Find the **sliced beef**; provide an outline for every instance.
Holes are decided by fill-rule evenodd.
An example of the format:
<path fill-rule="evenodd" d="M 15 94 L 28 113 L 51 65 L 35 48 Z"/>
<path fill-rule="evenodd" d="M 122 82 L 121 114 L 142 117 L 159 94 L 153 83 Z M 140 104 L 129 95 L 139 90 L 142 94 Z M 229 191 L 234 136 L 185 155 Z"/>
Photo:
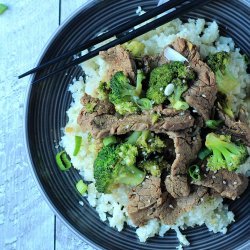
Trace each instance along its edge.
<path fill-rule="evenodd" d="M 81 127 L 83 131 L 89 131 L 93 137 L 98 138 L 103 138 L 109 135 L 116 134 L 118 135 L 125 134 L 131 131 L 138 131 L 149 130 L 153 131 L 157 133 L 165 133 L 168 131 L 176 131 L 181 130 L 192 127 L 194 123 L 194 118 L 190 115 L 189 111 L 176 111 L 172 109 L 165 109 L 161 107 L 155 108 L 153 111 L 145 112 L 141 114 L 134 114 L 122 117 L 119 117 L 114 114 L 115 113 L 113 105 L 106 101 L 100 101 L 97 99 L 85 95 L 82 102 L 86 102 L 85 98 L 91 98 L 87 100 L 90 102 L 93 101 L 96 105 L 93 113 L 87 113 L 85 108 L 82 109 L 78 117 L 78 123 Z M 153 124 L 153 118 L 154 112 L 157 112 L 160 116 L 158 120 Z"/>
<path fill-rule="evenodd" d="M 168 194 L 167 195 L 164 202 L 161 207 L 157 209 L 159 212 L 159 217 L 160 219 L 164 224 L 171 225 L 175 224 L 177 219 L 184 213 L 189 211 L 193 208 L 201 203 L 208 197 L 209 197 L 208 190 L 207 188 L 203 187 L 195 187 L 191 194 L 187 197 L 182 197 L 175 199 Z"/>
<path fill-rule="evenodd" d="M 117 45 L 117 46 L 111 48 L 106 51 L 102 51 L 98 54 L 109 64 L 108 77 L 109 80 L 115 73 L 119 71 L 123 71 L 125 75 L 129 77 L 133 82 L 135 79 L 136 66 L 134 61 L 129 52 L 122 47 L 121 45 Z"/>
<path fill-rule="evenodd" d="M 155 218 L 157 217 L 156 210 L 159 206 L 161 206 L 163 202 L 161 189 L 160 184 L 161 186 L 161 180 L 160 178 L 151 176 L 151 177 L 147 179 L 140 185 L 136 187 L 132 188 L 132 189 L 128 196 L 129 200 L 129 202 L 127 208 L 128 213 L 134 224 L 140 226 L 144 224 L 150 219 Z"/>
<path fill-rule="evenodd" d="M 167 192 L 162 193 L 160 185 L 162 184 L 160 178 L 154 177 L 151 176 L 147 179 L 140 185 L 132 189 L 128 196 L 129 197 L 129 201 L 127 209 L 129 217 L 130 217 L 135 225 L 140 226 L 144 225 L 147 221 L 151 219 L 156 218 L 160 219 L 164 223 L 170 225 L 174 224 L 180 215 L 186 212 L 191 210 L 194 206 L 198 205 L 202 200 L 208 196 L 207 188 L 203 187 L 195 187 L 192 193 L 187 197 L 183 197 L 176 199 L 174 198 Z"/>
<path fill-rule="evenodd" d="M 171 45 L 173 49 L 177 51 L 187 58 L 191 67 L 197 75 L 197 78 L 184 95 L 185 101 L 192 107 L 207 121 L 210 117 L 211 110 L 214 105 L 215 99 L 216 101 L 217 88 L 215 80 L 215 76 L 211 69 L 208 66 L 208 65 L 201 60 L 197 47 L 186 40 L 181 38 L 176 39 Z"/>
<path fill-rule="evenodd" d="M 211 188 L 212 189 L 223 197 L 225 197 L 234 200 L 243 193 L 246 189 L 248 185 L 248 178 L 242 174 L 238 174 L 234 172 L 231 172 L 227 170 L 220 170 L 216 172 L 210 171 L 204 174 L 200 182 L 195 182 L 196 185 L 200 185 Z"/>
<path fill-rule="evenodd" d="M 109 129 L 105 129 L 102 125 L 104 123 L 108 123 L 105 121 L 109 121 L 111 125 L 114 119 L 118 119 L 113 115 L 115 114 L 115 110 L 114 106 L 110 102 L 106 100 L 102 101 L 96 98 L 94 98 L 89 95 L 86 94 L 82 97 L 81 102 L 84 106 L 79 115 L 77 121 L 83 131 L 87 131 L 94 135 L 98 132 L 99 133 L 101 133 L 99 137 L 104 137 L 108 135 L 110 130 Z M 93 112 L 87 112 L 85 107 L 89 104 L 94 105 Z M 97 119 L 98 123 L 96 121 Z"/>
<path fill-rule="evenodd" d="M 192 161 L 195 160 L 200 149 L 201 149 L 202 143 L 200 136 L 198 132 L 194 135 L 186 131 L 184 132 L 168 132 L 169 137 L 173 139 L 175 148 L 175 152 L 176 158 L 173 163 L 171 167 L 171 171 L 170 175 L 166 177 L 165 184 L 168 192 L 175 198 L 184 196 L 188 196 L 190 192 L 190 189 L 187 176 L 187 168 Z"/>
<path fill-rule="evenodd" d="M 229 134 L 232 135 L 233 139 L 237 141 L 238 140 L 242 141 L 245 144 L 250 147 L 250 128 L 248 124 L 240 121 L 236 121 L 225 114 L 221 111 L 219 110 L 218 112 L 219 118 L 223 121 L 225 125 L 222 130 L 225 134 Z"/>
<path fill-rule="evenodd" d="M 154 113 L 150 112 L 145 112 L 139 115 L 136 114 L 132 115 L 125 116 L 118 121 L 112 128 L 112 134 L 123 134 L 127 133 L 131 131 L 139 131 L 148 130 L 152 131 L 156 133 L 167 133 L 167 131 L 176 131 L 185 129 L 193 126 L 194 122 L 194 118 L 191 116 L 189 111 L 182 112 L 171 109 L 165 108 L 167 109 L 163 109 L 159 112 L 160 116 L 158 120 L 154 123 L 152 122 Z"/>

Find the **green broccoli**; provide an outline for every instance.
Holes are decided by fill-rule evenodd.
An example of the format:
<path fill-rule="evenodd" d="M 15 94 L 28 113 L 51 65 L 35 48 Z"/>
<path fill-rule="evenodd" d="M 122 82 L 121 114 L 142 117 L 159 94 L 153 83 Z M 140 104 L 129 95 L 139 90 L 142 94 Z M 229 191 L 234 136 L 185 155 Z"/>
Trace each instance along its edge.
<path fill-rule="evenodd" d="M 241 164 L 245 161 L 248 155 L 248 154 L 247 150 L 245 146 L 241 144 L 237 145 L 231 142 L 231 137 L 228 135 L 220 135 L 212 133 L 210 133 L 206 136 L 206 140 L 205 144 L 208 149 L 212 151 L 212 155 L 208 158 L 207 162 L 207 166 L 213 171 L 218 170 L 224 168 L 230 171 L 236 170 L 239 166 Z"/>
<path fill-rule="evenodd" d="M 134 40 L 132 41 L 131 41 L 127 43 L 125 43 L 125 48 L 135 57 L 139 57 L 143 55 L 144 53 L 145 45 L 142 43 L 138 41 Z"/>
<path fill-rule="evenodd" d="M 116 111 L 122 115 L 128 114 L 131 113 L 135 113 L 139 111 L 139 108 L 136 102 L 139 98 L 139 96 L 141 93 L 141 82 L 143 78 L 140 72 L 138 72 L 138 77 L 137 86 L 135 86 L 131 85 L 129 79 L 125 76 L 123 72 L 119 72 L 115 73 L 111 80 L 110 85 L 111 91 L 109 95 L 109 100 L 115 105 Z"/>
<path fill-rule="evenodd" d="M 163 151 L 166 146 L 166 144 L 161 140 L 159 136 L 154 135 L 153 133 L 148 130 L 144 131 L 136 131 L 131 134 L 127 139 L 127 143 L 128 142 L 138 147 L 140 152 L 144 158 L 148 157 L 151 153 L 155 153 L 156 152 L 160 153 L 163 152 Z"/>
<path fill-rule="evenodd" d="M 130 114 L 132 113 L 136 113 L 140 111 L 139 107 L 137 107 L 139 106 L 135 104 L 137 103 L 129 102 L 121 102 L 123 103 L 115 104 L 115 108 L 116 112 L 117 112 L 122 115 Z"/>
<path fill-rule="evenodd" d="M 215 74 L 216 79 L 216 83 L 219 91 L 225 94 L 227 94 L 236 88 L 240 84 L 236 78 L 232 73 L 229 67 L 231 62 L 231 57 L 230 53 L 224 51 L 209 55 L 207 58 L 207 63 L 212 70 Z"/>
<path fill-rule="evenodd" d="M 133 186 L 139 185 L 145 178 L 145 172 L 135 167 L 135 163 L 138 152 L 136 147 L 132 145 L 128 144 L 120 144 L 116 145 L 111 145 L 105 146 L 100 150 L 94 163 L 94 177 L 96 181 L 95 185 L 98 192 L 105 193 L 111 193 L 112 191 L 117 185 L 122 184 Z"/>
<path fill-rule="evenodd" d="M 147 172 L 153 176 L 158 177 L 162 176 L 161 175 L 162 170 L 168 166 L 167 162 L 162 157 L 157 159 L 152 159 L 144 161 L 141 161 L 138 165 L 139 168 L 146 170 L 146 172 Z"/>
<path fill-rule="evenodd" d="M 154 69 L 152 71 L 150 75 L 149 87 L 146 94 L 147 98 L 153 100 L 156 104 L 160 104 L 164 102 L 167 98 L 167 97 L 164 93 L 165 87 L 175 79 L 187 80 L 191 80 L 195 78 L 194 72 L 182 62 L 170 62 Z"/>
<path fill-rule="evenodd" d="M 189 105 L 184 101 L 180 99 L 182 99 L 182 95 L 188 88 L 188 87 L 185 80 L 175 79 L 172 82 L 173 85 L 174 83 L 174 89 L 173 93 L 169 96 L 168 95 L 168 100 L 169 100 L 172 107 L 177 110 L 185 110 L 189 108 Z"/>
<path fill-rule="evenodd" d="M 109 99 L 108 98 L 109 92 L 109 88 L 107 83 L 105 82 L 100 82 L 100 83 L 97 89 L 97 97 L 101 100 Z"/>

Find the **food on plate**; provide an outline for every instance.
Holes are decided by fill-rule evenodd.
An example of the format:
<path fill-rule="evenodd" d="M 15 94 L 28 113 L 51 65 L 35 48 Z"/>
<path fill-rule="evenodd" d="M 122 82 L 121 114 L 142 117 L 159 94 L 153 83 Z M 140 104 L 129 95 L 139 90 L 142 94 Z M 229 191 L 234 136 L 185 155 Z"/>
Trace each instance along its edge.
<path fill-rule="evenodd" d="M 141 242 L 156 235 L 162 236 L 170 229 L 175 230 L 182 246 L 190 244 L 180 230 L 192 226 L 205 224 L 210 231 L 226 233 L 228 225 L 234 221 L 234 215 L 223 202 L 223 198 L 234 200 L 240 197 L 248 186 L 248 176 L 250 169 L 250 159 L 249 155 L 250 137 L 246 96 L 249 90 L 250 77 L 246 72 L 246 62 L 230 38 L 220 36 L 216 22 L 206 23 L 203 19 L 189 20 L 186 24 L 177 19 L 127 43 L 119 45 L 102 52 L 96 57 L 82 64 L 85 75 L 69 87 L 74 99 L 70 108 L 67 112 L 68 120 L 61 143 L 71 160 L 71 164 L 80 171 L 84 181 L 77 185 L 78 191 L 86 197 L 90 205 L 96 209 L 102 221 L 108 221 L 110 226 L 122 230 L 126 224 L 135 228 Z M 70 167 L 63 153 L 57 157 L 60 163 L 66 162 L 66 170 Z"/>

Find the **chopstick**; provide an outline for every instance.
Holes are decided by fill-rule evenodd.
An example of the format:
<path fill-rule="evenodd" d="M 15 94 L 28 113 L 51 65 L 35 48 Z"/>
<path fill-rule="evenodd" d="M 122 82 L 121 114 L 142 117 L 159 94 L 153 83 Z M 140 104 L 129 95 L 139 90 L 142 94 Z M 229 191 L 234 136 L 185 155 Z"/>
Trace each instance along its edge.
<path fill-rule="evenodd" d="M 39 82 L 45 79 L 70 67 L 74 66 L 95 56 L 99 54 L 100 51 L 106 50 L 119 44 L 121 44 L 131 40 L 136 37 L 141 35 L 151 30 L 156 28 L 161 25 L 182 15 L 187 12 L 196 8 L 212 0 L 194 0 L 186 1 L 174 0 L 166 3 L 164 6 L 169 3 L 168 8 L 173 8 L 174 3 L 174 9 L 170 12 L 161 17 L 156 19 L 149 23 L 126 34 L 120 36 L 116 39 L 92 51 L 85 55 L 81 56 L 78 58 L 60 68 L 56 69 L 55 71 L 51 72 L 35 81 L 33 83 Z M 154 17 L 151 12 L 154 11 L 154 15 L 156 13 L 160 14 L 159 9 L 161 6 L 161 14 L 167 10 L 163 9 L 163 5 L 160 6 L 149 12 L 148 13 L 147 18 L 144 16 L 146 13 L 139 17 L 139 22 L 137 19 L 129 24 L 131 30 L 135 25 L 131 26 L 131 24 L 138 24 L 150 18 Z M 49 61 L 46 66 L 41 65 L 43 68 L 47 66 L 60 61 L 63 57 L 64 58 L 68 56 L 73 56 L 76 52 L 79 52 L 78 48 L 70 51 L 66 56 L 65 54 L 58 58 L 54 59 L 52 63 Z M 112 37 L 114 36 L 109 36 L 115 32 L 114 28 L 109 32 L 104 34 L 100 40 L 100 36 L 91 40 L 96 42 L 108 37 Z M 29 71 L 22 75 L 18 77 L 21 78 L 29 74 L 36 72 L 42 68 L 36 68 Z M 128 23 L 126 23 L 126 28 L 118 27 L 116 31 L 119 30 L 118 34 L 124 31 L 128 30 Z M 81 48 L 85 48 L 87 45 L 92 44 L 90 46 L 97 45 L 90 43 L 90 41 L 80 46 Z M 176 5 L 177 1 L 180 4 Z"/>
<path fill-rule="evenodd" d="M 186 0 L 170 0 L 169 2 L 165 3 L 142 15 L 134 19 L 127 22 L 116 28 L 114 28 L 107 32 L 98 36 L 75 48 L 68 51 L 62 55 L 59 56 L 39 66 L 34 68 L 19 76 L 18 78 L 22 78 L 28 75 L 36 72 L 42 69 L 58 62 L 61 60 L 76 54 L 80 52 L 106 40 L 114 36 L 118 36 L 122 34 L 122 32 L 124 32 L 142 23 L 143 22 L 147 21 L 147 20 L 156 16 L 167 10 L 164 9 L 169 9 L 174 7 L 179 4 L 186 2 Z"/>

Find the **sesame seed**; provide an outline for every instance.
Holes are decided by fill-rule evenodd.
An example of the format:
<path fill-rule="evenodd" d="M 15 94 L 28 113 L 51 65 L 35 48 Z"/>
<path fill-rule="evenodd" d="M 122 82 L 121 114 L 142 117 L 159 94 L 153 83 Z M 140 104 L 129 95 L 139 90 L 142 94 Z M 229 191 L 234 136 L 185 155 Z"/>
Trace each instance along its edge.
<path fill-rule="evenodd" d="M 182 116 L 186 113 L 182 112 L 181 111 L 180 116 Z"/>
<path fill-rule="evenodd" d="M 169 207 L 173 209 L 173 207 L 170 203 Z"/>
<path fill-rule="evenodd" d="M 193 108 L 193 113 L 197 113 L 198 112 L 194 109 Z"/>
<path fill-rule="evenodd" d="M 206 95 L 204 94 L 202 94 L 202 97 L 206 98 Z"/>
<path fill-rule="evenodd" d="M 236 185 L 239 184 L 235 181 L 234 180 L 233 185 Z"/>
<path fill-rule="evenodd" d="M 192 118 L 190 115 L 189 117 L 190 121 Z"/>
<path fill-rule="evenodd" d="M 82 207 L 84 205 L 83 201 L 79 201 L 79 203 Z"/>
<path fill-rule="evenodd" d="M 206 176 L 208 175 L 204 174 L 205 177 L 208 177 Z"/>
<path fill-rule="evenodd" d="M 204 200 L 203 198 L 200 199 L 202 203 Z"/>
<path fill-rule="evenodd" d="M 215 177 L 213 174 L 212 179 L 216 179 L 216 175 Z"/>
<path fill-rule="evenodd" d="M 227 181 L 223 180 L 223 184 L 226 184 L 226 182 Z"/>
<path fill-rule="evenodd" d="M 164 89 L 161 87 L 160 90 L 161 91 Z"/>

